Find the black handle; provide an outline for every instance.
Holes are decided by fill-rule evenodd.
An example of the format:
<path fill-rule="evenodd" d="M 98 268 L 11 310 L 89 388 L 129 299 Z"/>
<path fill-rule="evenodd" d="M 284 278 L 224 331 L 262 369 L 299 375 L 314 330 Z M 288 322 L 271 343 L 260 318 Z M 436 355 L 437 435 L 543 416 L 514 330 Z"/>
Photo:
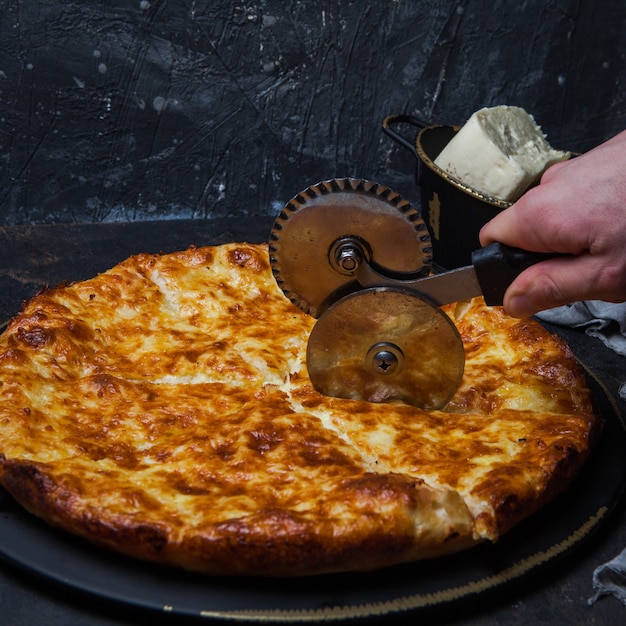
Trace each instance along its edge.
<path fill-rule="evenodd" d="M 502 306 L 505 292 L 516 277 L 529 267 L 540 262 L 563 255 L 552 253 L 544 253 L 530 252 L 495 242 L 472 252 L 472 262 L 487 305 L 492 306 Z"/>
<path fill-rule="evenodd" d="M 415 158 L 419 158 L 416 149 L 415 142 L 411 142 L 392 127 L 393 124 L 404 123 L 412 125 L 420 130 L 428 126 L 428 124 L 419 119 L 409 115 L 396 114 L 388 116 L 384 119 L 382 124 L 383 132 L 407 149 L 412 153 Z"/>

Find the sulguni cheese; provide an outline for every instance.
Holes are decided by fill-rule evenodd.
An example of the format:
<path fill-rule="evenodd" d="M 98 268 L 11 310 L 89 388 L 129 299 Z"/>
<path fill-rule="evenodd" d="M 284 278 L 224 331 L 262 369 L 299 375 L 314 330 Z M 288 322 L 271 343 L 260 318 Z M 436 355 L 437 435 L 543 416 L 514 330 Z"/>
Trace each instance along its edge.
<path fill-rule="evenodd" d="M 570 153 L 556 150 L 549 145 L 544 134 L 531 115 L 520 107 L 501 105 L 476 111 L 445 147 L 435 160 L 435 164 L 461 183 L 484 194 L 506 201 L 513 202 L 538 180 L 543 172 L 552 164 L 569 158 Z"/>

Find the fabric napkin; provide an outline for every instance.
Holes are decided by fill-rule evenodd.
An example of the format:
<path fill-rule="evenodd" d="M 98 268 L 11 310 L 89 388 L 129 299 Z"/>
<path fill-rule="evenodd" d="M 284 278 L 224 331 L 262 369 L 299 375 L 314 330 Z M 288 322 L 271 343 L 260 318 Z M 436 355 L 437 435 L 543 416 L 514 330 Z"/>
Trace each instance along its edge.
<path fill-rule="evenodd" d="M 587 601 L 590 605 L 600 598 L 607 595 L 612 595 L 622 602 L 626 607 L 626 548 L 620 554 L 610 561 L 596 568 L 593 574 L 593 587 L 596 593 Z"/>
<path fill-rule="evenodd" d="M 589 300 L 575 303 L 540 312 L 537 316 L 540 320 L 559 325 L 575 328 L 583 328 L 586 334 L 599 339 L 607 346 L 622 356 L 626 356 L 626 303 L 615 304 L 596 300 Z M 624 372 L 624 378 L 619 390 L 620 397 L 626 401 L 626 372 Z"/>
<path fill-rule="evenodd" d="M 584 329 L 585 333 L 600 340 L 607 346 L 622 356 L 626 356 L 626 303 L 616 304 L 594 300 L 592 301 L 583 301 L 541 312 L 536 316 L 541 320 L 558 325 Z M 590 605 L 603 596 L 612 595 L 626 606 L 626 548 L 613 559 L 599 566 L 594 570 L 592 582 L 595 593 L 588 601 Z M 619 391 L 620 396 L 626 401 L 626 370 Z"/>

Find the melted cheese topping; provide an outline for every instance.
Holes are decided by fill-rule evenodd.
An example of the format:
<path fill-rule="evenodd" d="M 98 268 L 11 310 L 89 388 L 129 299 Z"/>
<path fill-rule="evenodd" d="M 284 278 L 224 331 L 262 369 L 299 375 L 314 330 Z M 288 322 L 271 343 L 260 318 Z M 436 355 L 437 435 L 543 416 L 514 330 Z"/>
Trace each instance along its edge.
<path fill-rule="evenodd" d="M 324 397 L 312 388 L 306 372 L 306 342 L 315 320 L 293 307 L 273 281 L 265 245 L 231 244 L 164 255 L 139 255 L 90 280 L 46 291 L 29 301 L 0 338 L 0 481 L 30 512 L 95 542 L 137 557 L 217 574 L 294 575 L 376 567 L 453 552 L 485 539 L 493 540 L 565 488 L 586 458 L 598 423 L 582 373 L 566 346 L 533 322 L 514 320 L 478 300 L 445 307 L 462 335 L 468 359 L 462 386 L 444 411 L 426 411 L 402 404 L 378 404 Z"/>

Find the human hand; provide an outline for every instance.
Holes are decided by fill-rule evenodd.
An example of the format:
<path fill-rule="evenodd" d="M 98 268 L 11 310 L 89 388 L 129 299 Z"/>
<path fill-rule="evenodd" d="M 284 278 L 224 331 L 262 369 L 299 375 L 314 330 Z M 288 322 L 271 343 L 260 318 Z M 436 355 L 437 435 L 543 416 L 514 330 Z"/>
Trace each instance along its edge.
<path fill-rule="evenodd" d="M 600 300 L 619 302 L 626 300 L 626 130 L 613 138 L 581 156 L 553 165 L 543 174 L 540 184 L 526 192 L 516 203 L 499 214 L 483 227 L 480 233 L 481 245 L 496 241 L 530 251 L 560 253 L 564 255 L 536 264 L 520 274 L 507 290 L 504 299 L 504 309 L 513 317 L 528 317 L 542 310 L 581 300 Z"/>

